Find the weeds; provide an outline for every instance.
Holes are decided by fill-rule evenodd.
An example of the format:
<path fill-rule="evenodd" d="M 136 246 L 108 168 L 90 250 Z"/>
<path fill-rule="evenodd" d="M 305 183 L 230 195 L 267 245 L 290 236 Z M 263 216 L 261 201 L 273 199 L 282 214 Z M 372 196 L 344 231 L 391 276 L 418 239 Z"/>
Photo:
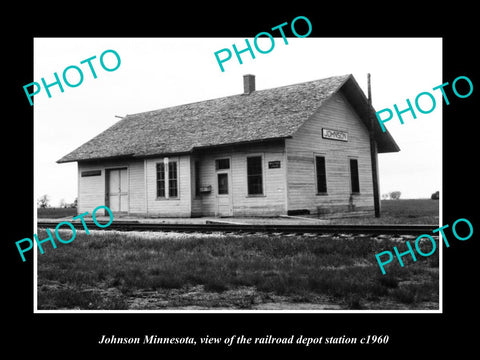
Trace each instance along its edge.
<path fill-rule="evenodd" d="M 297 236 L 237 235 L 215 235 L 198 237 L 194 235 L 158 234 L 158 238 L 146 237 L 132 233 L 97 232 L 86 235 L 78 230 L 75 241 L 67 245 L 60 244 L 55 251 L 46 250 L 44 255 L 38 255 L 38 281 L 40 290 L 42 282 L 55 281 L 68 285 L 69 290 L 39 291 L 38 302 L 40 308 L 125 308 L 126 298 L 137 290 L 180 289 L 199 285 L 203 285 L 205 291 L 220 293 L 243 286 L 255 288 L 258 292 L 311 300 L 320 295 L 326 296 L 350 309 L 359 309 L 364 306 L 361 300 L 380 301 L 386 298 L 409 305 L 425 301 L 438 302 L 438 273 L 432 272 L 432 268 L 439 265 L 433 259 L 437 254 L 402 267 L 392 265 L 385 276 L 380 273 L 374 254 L 385 248 L 392 248 L 393 243 L 385 239 L 380 243 L 368 237 L 339 239 L 331 237 L 316 238 Z M 87 287 L 114 287 L 123 298 L 99 298 L 94 294 L 83 291 Z M 44 230 L 39 230 L 39 238 L 47 237 Z M 428 281 L 430 285 L 425 287 L 424 281 Z M 423 282 L 414 282 L 421 278 Z"/>
<path fill-rule="evenodd" d="M 125 299 L 119 296 L 111 297 L 103 296 L 97 292 L 79 289 L 79 288 L 50 289 L 46 288 L 39 288 L 38 295 L 39 309 L 76 309 L 83 310 L 106 309 L 113 309 L 120 310 L 127 309 L 128 307 Z"/>

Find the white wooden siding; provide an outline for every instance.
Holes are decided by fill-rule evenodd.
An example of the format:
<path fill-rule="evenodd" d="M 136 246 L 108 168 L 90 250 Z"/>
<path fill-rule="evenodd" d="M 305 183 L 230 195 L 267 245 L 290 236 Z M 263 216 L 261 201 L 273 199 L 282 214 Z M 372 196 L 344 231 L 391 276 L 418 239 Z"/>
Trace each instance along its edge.
<path fill-rule="evenodd" d="M 273 144 L 255 145 L 229 148 L 225 150 L 213 152 L 199 156 L 201 172 L 200 177 L 202 186 L 212 185 L 212 189 L 211 193 L 201 194 L 201 207 L 203 216 L 213 216 L 217 215 L 216 203 L 217 185 L 217 178 L 215 164 L 216 159 L 228 157 L 230 159 L 230 186 L 232 198 L 233 216 L 242 216 L 259 215 L 270 216 L 282 214 L 286 213 L 285 202 L 285 171 L 284 150 L 283 144 Z M 247 164 L 246 160 L 247 156 L 254 156 L 256 155 L 262 156 L 263 176 L 263 195 L 248 195 L 247 180 Z M 281 161 L 281 167 L 276 169 L 268 169 L 268 161 Z"/>
<path fill-rule="evenodd" d="M 191 212 L 192 200 L 190 156 L 177 156 L 173 157 L 169 157 L 169 162 L 177 161 L 177 167 L 178 191 L 178 196 L 174 198 L 157 198 L 156 175 L 156 164 L 164 161 L 164 157 L 148 159 L 145 163 L 146 169 L 146 183 L 147 207 L 149 216 L 174 217 L 191 217 Z M 168 192 L 168 188 L 166 185 L 166 192 Z"/>
<path fill-rule="evenodd" d="M 93 209 L 101 205 L 106 205 L 106 170 L 116 168 L 127 168 L 128 180 L 128 213 L 143 213 L 145 207 L 144 190 L 143 160 L 137 161 L 117 161 L 95 162 L 78 162 L 78 212 L 81 213 L 87 211 L 91 213 Z M 101 176 L 92 176 L 82 177 L 81 172 L 91 170 L 101 170 Z"/>
<path fill-rule="evenodd" d="M 105 167 L 97 165 L 85 164 L 79 162 L 78 165 L 78 213 L 88 212 L 91 214 L 92 210 L 101 205 L 105 205 Z M 89 171 L 92 170 L 101 170 L 101 176 L 92 176 L 82 177 L 81 173 L 85 171 Z"/>
<path fill-rule="evenodd" d="M 164 157 L 128 161 L 82 162 L 78 164 L 78 212 L 92 211 L 98 205 L 105 205 L 105 179 L 106 169 L 124 167 L 128 169 L 129 213 L 151 216 L 168 217 L 212 216 L 217 215 L 217 172 L 215 166 L 215 159 L 230 157 L 229 183 L 233 216 L 273 216 L 285 213 L 289 210 L 309 209 L 312 213 L 326 211 L 341 211 L 353 205 L 356 209 L 373 209 L 373 189 L 371 171 L 369 133 L 342 93 L 337 93 L 330 98 L 304 124 L 292 138 L 272 143 L 228 147 L 197 154 L 193 156 L 185 155 L 169 157 L 169 161 L 177 161 L 178 198 L 157 198 L 156 177 L 156 164 L 164 161 Z M 263 177 L 263 195 L 248 196 L 247 179 L 247 156 L 262 155 Z M 327 187 L 327 195 L 316 195 L 315 155 L 325 156 Z M 360 189 L 360 194 L 351 195 L 349 158 L 356 158 L 358 162 Z M 200 161 L 200 186 L 212 185 L 212 192 L 195 196 L 194 160 Z M 327 128 L 348 132 L 348 142 L 322 139 L 322 128 Z M 101 170 L 101 176 L 81 177 L 81 171 Z M 280 161 L 280 168 L 269 169 L 267 164 L 272 161 Z"/>
<path fill-rule="evenodd" d="M 139 160 L 141 161 L 129 162 L 129 213 L 136 214 L 145 212 L 145 203 L 144 180 L 144 160 Z"/>
<path fill-rule="evenodd" d="M 355 205 L 355 209 L 373 209 L 373 187 L 371 170 L 370 147 L 368 130 L 342 94 L 337 93 L 327 100 L 317 112 L 312 115 L 292 138 L 286 140 L 286 147 L 288 166 L 288 210 L 295 210 L 306 209 L 312 212 L 333 211 L 347 209 L 349 205 Z M 325 156 L 327 187 L 327 195 L 316 195 L 315 157 L 316 153 Z M 356 158 L 358 162 L 360 189 L 360 194 L 351 196 L 351 183 L 349 163 L 349 158 Z M 344 131 L 348 133 L 348 142 L 339 141 L 322 138 L 322 128 L 326 128 Z"/>

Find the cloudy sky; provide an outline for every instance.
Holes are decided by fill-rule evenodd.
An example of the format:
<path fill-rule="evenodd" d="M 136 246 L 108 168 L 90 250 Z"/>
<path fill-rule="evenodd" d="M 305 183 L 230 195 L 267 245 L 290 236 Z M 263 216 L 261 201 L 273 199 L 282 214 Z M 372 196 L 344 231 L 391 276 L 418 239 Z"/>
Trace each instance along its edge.
<path fill-rule="evenodd" d="M 83 69 L 84 80 L 78 87 L 72 88 L 65 86 L 62 94 L 57 85 L 50 88 L 52 97 L 48 98 L 44 89 L 34 97 L 34 121 L 35 143 L 34 165 L 35 177 L 35 199 L 47 193 L 56 207 L 61 199 L 71 203 L 77 195 L 77 163 L 57 164 L 57 160 L 120 120 L 120 116 L 236 94 L 243 92 L 243 74 L 255 74 L 257 90 L 314 80 L 337 75 L 352 74 L 365 92 L 367 87 L 367 73 L 371 74 L 373 104 L 377 111 L 397 104 L 400 110 L 405 109 L 407 97 L 413 103 L 417 94 L 428 90 L 436 97 L 437 108 L 429 114 L 417 114 L 417 120 L 405 113 L 403 126 L 396 117 L 385 124 L 401 149 L 399 153 L 379 154 L 380 186 L 381 194 L 397 190 L 402 192 L 402 198 L 425 198 L 441 188 L 441 153 L 442 97 L 440 91 L 432 91 L 433 87 L 442 84 L 442 38 L 288 38 L 288 46 L 279 38 L 275 38 L 275 48 L 268 54 L 257 53 L 254 60 L 248 53 L 242 54 L 243 64 L 239 64 L 235 57 L 224 63 L 225 71 L 221 72 L 214 55 L 215 51 L 235 45 L 242 50 L 245 38 L 35 38 L 34 43 L 34 81 L 39 82 L 44 78 L 47 84 L 54 82 L 54 71 L 61 77 L 64 69 L 72 64 Z M 109 48 L 120 54 L 121 64 L 117 70 L 110 72 L 103 70 L 99 62 L 100 55 Z M 91 62 L 97 76 L 94 80 L 88 65 L 80 61 L 96 56 Z M 108 68 L 115 65 L 115 58 L 110 54 L 104 58 Z M 75 70 L 69 70 L 68 77 L 73 84 L 78 81 Z M 259 46 L 268 49 L 268 43 Z M 431 106 L 426 100 L 424 108 Z"/>

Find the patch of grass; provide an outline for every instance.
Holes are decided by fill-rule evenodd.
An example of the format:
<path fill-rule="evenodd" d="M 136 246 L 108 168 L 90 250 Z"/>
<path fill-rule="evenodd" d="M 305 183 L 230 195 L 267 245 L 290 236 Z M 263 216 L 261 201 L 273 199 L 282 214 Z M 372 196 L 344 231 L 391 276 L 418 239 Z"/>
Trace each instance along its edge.
<path fill-rule="evenodd" d="M 128 308 L 127 304 L 123 298 L 119 297 L 108 297 L 102 296 L 98 292 L 82 290 L 77 288 L 47 289 L 40 287 L 37 294 L 38 298 L 38 308 L 42 310 L 57 309 L 78 309 L 83 310 L 106 309 L 113 309 L 120 310 Z"/>
<path fill-rule="evenodd" d="M 259 292 L 298 298 L 312 299 L 320 295 L 329 297 L 349 308 L 362 308 L 362 299 L 380 301 L 388 297 L 406 304 L 415 304 L 421 301 L 438 301 L 438 277 L 431 277 L 433 264 L 429 262 L 436 254 L 401 267 L 393 262 L 386 267 L 387 275 L 382 275 L 375 258 L 374 254 L 399 244 L 388 240 L 377 241 L 369 237 L 340 239 L 331 237 L 317 238 L 298 236 L 236 235 L 212 235 L 208 237 L 183 236 L 179 238 L 172 234 L 159 234 L 157 238 L 144 238 L 133 233 L 105 232 L 92 232 L 88 235 L 78 230 L 76 240 L 69 244 L 58 244 L 58 249 L 45 249 L 44 255 L 38 255 L 38 273 L 39 285 L 44 281 L 57 281 L 75 290 L 63 290 L 55 294 L 51 292 L 39 294 L 39 305 L 61 307 L 118 306 L 122 304 L 108 304 L 82 292 L 83 288 L 104 286 L 116 288 L 126 298 L 136 290 L 181 289 L 185 287 L 203 285 L 205 291 L 221 293 L 241 286 L 254 287 Z M 432 285 L 422 292 L 423 281 L 428 281 Z M 41 239 L 46 237 L 45 231 L 40 229 L 38 234 Z M 399 286 L 409 280 L 413 285 Z"/>
<path fill-rule="evenodd" d="M 363 308 L 362 304 L 361 303 L 361 299 L 356 295 L 352 295 L 354 296 L 348 296 L 346 299 L 346 304 L 348 309 L 355 310 L 359 310 Z"/>
<path fill-rule="evenodd" d="M 438 286 L 434 286 L 433 284 L 423 283 L 425 284 L 413 283 L 408 283 L 403 285 L 396 289 L 392 292 L 392 296 L 399 301 L 406 304 L 410 304 L 418 302 L 429 301 L 436 296 L 438 297 Z"/>
<path fill-rule="evenodd" d="M 399 280 L 393 274 L 393 276 L 389 274 L 384 274 L 386 275 L 378 276 L 378 283 L 386 288 L 397 288 L 399 283 Z"/>
<path fill-rule="evenodd" d="M 400 199 L 398 200 L 381 200 L 381 217 L 377 218 L 370 216 L 332 219 L 330 222 L 340 224 L 430 224 L 439 225 L 439 208 L 440 204 L 438 200 L 424 199 Z"/>
<path fill-rule="evenodd" d="M 381 200 L 381 206 L 382 212 L 386 215 L 397 216 L 410 217 L 433 216 L 438 215 L 439 209 L 439 200 L 423 199 L 399 199 L 397 200 Z"/>
<path fill-rule="evenodd" d="M 47 208 L 37 208 L 37 217 L 40 218 L 56 218 L 69 217 L 73 217 L 77 215 L 77 208 L 60 208 L 51 207 Z"/>
<path fill-rule="evenodd" d="M 392 293 L 393 298 L 405 304 L 410 304 L 414 303 L 415 299 L 415 292 L 412 288 L 408 287 L 410 288 L 402 288 L 394 290 Z"/>

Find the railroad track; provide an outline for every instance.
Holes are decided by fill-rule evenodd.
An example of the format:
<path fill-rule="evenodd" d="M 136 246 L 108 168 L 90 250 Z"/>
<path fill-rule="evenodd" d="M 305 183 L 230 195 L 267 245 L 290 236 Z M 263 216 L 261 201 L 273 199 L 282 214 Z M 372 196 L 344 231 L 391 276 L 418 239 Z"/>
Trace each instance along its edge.
<path fill-rule="evenodd" d="M 334 225 L 330 224 L 314 225 L 270 224 L 219 224 L 215 223 L 199 224 L 177 224 L 155 223 L 142 223 L 135 221 L 114 221 L 111 225 L 103 230 L 131 231 L 198 232 L 206 233 L 211 232 L 277 233 L 295 233 L 299 234 L 306 233 L 335 233 L 358 234 L 383 234 L 414 235 L 429 234 L 439 226 L 433 225 L 400 225 L 396 224 L 386 225 Z M 54 222 L 38 221 L 37 228 L 55 228 L 60 221 Z M 84 221 L 89 230 L 102 230 L 95 225 L 93 221 Z M 77 229 L 84 229 L 83 224 L 79 221 L 74 221 L 70 223 Z"/>

